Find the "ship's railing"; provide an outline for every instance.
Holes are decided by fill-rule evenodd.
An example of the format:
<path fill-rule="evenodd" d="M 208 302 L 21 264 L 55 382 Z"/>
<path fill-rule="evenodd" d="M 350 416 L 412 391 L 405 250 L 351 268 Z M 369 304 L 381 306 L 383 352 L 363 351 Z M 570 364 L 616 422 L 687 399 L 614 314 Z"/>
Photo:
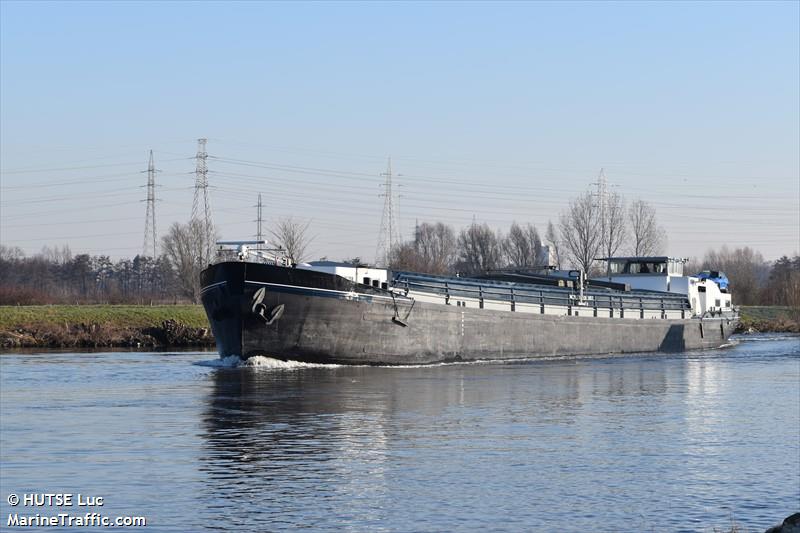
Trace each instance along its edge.
<path fill-rule="evenodd" d="M 290 266 L 291 262 L 287 256 L 285 250 L 281 248 L 269 248 L 267 241 L 217 241 L 217 254 L 214 262 L 244 261 L 281 266 Z"/>
<path fill-rule="evenodd" d="M 481 308 L 488 302 L 507 302 L 513 311 L 517 303 L 539 305 L 543 314 L 546 306 L 594 308 L 596 314 L 598 309 L 617 310 L 619 316 L 623 316 L 627 312 L 645 318 L 645 311 L 661 311 L 663 317 L 667 311 L 680 311 L 683 317 L 691 308 L 686 296 L 666 293 L 636 292 L 621 294 L 614 294 L 609 291 L 590 290 L 584 292 L 582 301 L 578 291 L 567 289 L 555 289 L 548 286 L 513 284 L 495 282 L 489 283 L 422 276 L 406 273 L 397 273 L 394 279 L 394 286 L 407 292 L 414 291 L 443 295 L 446 304 L 452 299 L 465 298 L 477 300 Z"/>

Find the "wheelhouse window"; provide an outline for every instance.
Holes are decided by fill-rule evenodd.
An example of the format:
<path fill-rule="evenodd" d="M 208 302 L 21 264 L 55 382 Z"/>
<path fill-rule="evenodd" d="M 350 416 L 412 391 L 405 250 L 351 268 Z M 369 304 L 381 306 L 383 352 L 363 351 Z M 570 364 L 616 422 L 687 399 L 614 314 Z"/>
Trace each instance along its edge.
<path fill-rule="evenodd" d="M 666 273 L 666 264 L 662 263 L 646 262 L 630 262 L 626 265 L 624 273 L 637 274 L 651 274 Z"/>
<path fill-rule="evenodd" d="M 683 276 L 683 263 L 679 261 L 670 261 L 668 265 L 669 267 L 669 274 L 679 276 Z"/>
<path fill-rule="evenodd" d="M 668 260 L 649 261 L 644 258 L 628 258 L 626 259 L 618 259 L 609 261 L 609 270 L 611 275 L 646 274 L 667 274 L 682 275 L 683 266 L 680 262 Z"/>
<path fill-rule="evenodd" d="M 611 274 L 621 274 L 624 272 L 624 268 L 627 264 L 623 262 L 610 262 L 610 266 L 609 264 Z"/>

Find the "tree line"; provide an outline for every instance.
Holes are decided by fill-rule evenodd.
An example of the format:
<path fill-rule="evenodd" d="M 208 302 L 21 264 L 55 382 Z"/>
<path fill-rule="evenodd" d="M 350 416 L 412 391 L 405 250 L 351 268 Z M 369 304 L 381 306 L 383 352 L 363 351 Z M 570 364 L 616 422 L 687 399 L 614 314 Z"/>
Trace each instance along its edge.
<path fill-rule="evenodd" d="M 180 284 L 176 271 L 166 256 L 155 258 L 139 255 L 131 259 L 126 258 L 113 261 L 106 255 L 73 254 L 68 246 L 50 248 L 45 246 L 40 254 L 26 257 L 19 248 L 0 245 L 0 305 L 16 305 L 70 303 L 138 303 L 187 301 L 179 289 Z"/>
<path fill-rule="evenodd" d="M 113 261 L 106 255 L 72 254 L 68 247 L 44 248 L 40 253 L 27 257 L 19 249 L 0 245 L 0 305 L 18 305 L 72 303 L 112 303 L 119 304 L 182 303 L 197 301 L 198 279 L 194 272 L 197 267 L 192 266 L 188 274 L 166 253 L 155 259 L 142 255 Z M 493 231 L 484 224 L 474 224 L 456 233 L 452 227 L 439 222 L 419 224 L 414 239 L 396 247 L 391 256 L 392 268 L 437 274 L 471 274 L 502 268 L 527 268 L 534 265 L 543 244 L 534 226 L 513 224 L 507 234 Z M 731 249 L 723 247 L 708 252 L 703 259 L 690 261 L 685 269 L 688 274 L 711 269 L 724 271 L 731 281 L 731 289 L 738 305 L 776 305 L 800 307 L 800 256 L 784 256 L 773 262 L 765 261 L 759 252 L 747 247 Z"/>
<path fill-rule="evenodd" d="M 13 305 L 87 303 L 136 304 L 200 302 L 199 273 L 216 257 L 215 243 L 219 235 L 215 227 L 207 228 L 202 221 L 194 220 L 186 223 L 173 223 L 161 240 L 161 253 L 158 258 L 142 255 L 114 260 L 107 255 L 73 254 L 68 246 L 44 247 L 40 253 L 27 257 L 20 248 L 0 245 L 0 305 Z M 298 263 L 306 258 L 307 248 L 311 240 L 308 234 L 308 223 L 301 223 L 289 217 L 279 221 L 270 233 L 271 241 L 283 249 L 293 262 Z"/>
<path fill-rule="evenodd" d="M 594 276 L 602 275 L 604 263 L 596 258 L 627 254 L 640 256 L 664 254 L 667 236 L 658 222 L 655 208 L 640 199 L 629 203 L 618 193 L 596 195 L 588 191 L 571 201 L 556 223 L 548 222 L 544 235 L 532 224 L 513 222 L 506 232 L 493 229 L 487 224 L 475 222 L 459 230 L 441 222 L 424 222 L 417 225 L 411 239 L 395 245 L 389 254 L 389 268 L 435 274 L 456 274 L 467 276 L 503 269 L 527 270 L 550 266 L 562 269 L 580 269 Z M 173 224 L 162 238 L 160 256 L 156 258 L 139 255 L 113 261 L 106 255 L 72 254 L 68 246 L 43 249 L 41 253 L 28 257 L 18 248 L 0 245 L 0 305 L 47 303 L 132 303 L 199 302 L 199 272 L 213 260 L 217 232 L 196 221 Z M 737 303 L 743 305 L 777 305 L 800 306 L 800 256 L 785 256 L 772 263 L 765 261 L 759 252 L 747 247 L 733 249 L 723 248 L 708 252 L 702 260 L 694 260 L 686 265 L 686 274 L 693 274 L 702 270 L 721 270 L 728 274 Z M 309 225 L 286 217 L 270 231 L 270 243 L 283 249 L 293 264 L 308 260 Z M 360 258 L 345 260 L 358 263 Z"/>
<path fill-rule="evenodd" d="M 493 230 L 486 224 L 473 223 L 457 232 L 451 227 L 440 222 L 418 224 L 411 240 L 398 245 L 390 253 L 390 267 L 397 269 L 412 270 L 436 274 L 455 274 L 472 275 L 499 269 L 533 269 L 548 266 L 580 269 L 592 275 L 601 275 L 597 260 L 600 256 L 611 257 L 623 251 L 632 255 L 655 255 L 663 252 L 666 246 L 666 234 L 657 221 L 655 208 L 640 199 L 628 204 L 620 194 L 614 193 L 600 197 L 588 191 L 571 201 L 557 223 L 548 222 L 543 239 L 536 227 L 529 223 L 519 224 L 513 221 L 507 233 Z"/>
<path fill-rule="evenodd" d="M 549 221 L 543 239 L 535 225 L 513 222 L 507 232 L 493 230 L 488 225 L 475 222 L 457 231 L 451 226 L 438 222 L 418 224 L 411 239 L 396 246 L 390 253 L 390 268 L 437 274 L 473 275 L 500 269 L 535 269 L 550 265 L 560 269 L 580 269 L 592 276 L 603 276 L 605 263 L 597 258 L 623 255 L 642 256 L 664 255 L 667 243 L 666 232 L 658 222 L 656 210 L 651 204 L 639 199 L 629 202 L 619 193 L 595 194 L 588 191 L 572 199 L 555 224 Z M 771 305 L 800 306 L 800 256 L 784 256 L 772 263 L 765 261 L 762 255 L 749 247 L 730 249 L 724 246 L 718 250 L 710 249 L 701 260 L 693 259 L 685 265 L 685 273 L 690 275 L 705 270 L 723 271 L 728 275 L 737 303 L 741 305 Z"/>

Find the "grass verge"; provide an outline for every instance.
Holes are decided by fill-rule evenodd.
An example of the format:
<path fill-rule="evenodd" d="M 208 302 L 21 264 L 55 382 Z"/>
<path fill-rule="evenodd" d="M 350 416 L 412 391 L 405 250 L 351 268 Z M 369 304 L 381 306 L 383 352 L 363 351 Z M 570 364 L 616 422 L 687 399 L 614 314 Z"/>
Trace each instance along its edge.
<path fill-rule="evenodd" d="M 201 305 L 168 305 L 148 306 L 126 305 L 38 305 L 36 306 L 0 306 L 0 330 L 31 325 L 47 325 L 56 326 L 84 324 L 102 324 L 120 327 L 135 327 L 139 328 L 157 326 L 168 320 L 173 320 L 190 327 L 208 327 L 208 321 Z"/>
<path fill-rule="evenodd" d="M 42 305 L 37 306 L 0 306 L 0 349 L 11 349 L 21 347 L 43 348 L 94 347 L 149 347 L 160 348 L 213 345 L 213 339 L 202 305 L 169 305 L 147 306 L 125 305 Z"/>
<path fill-rule="evenodd" d="M 800 333 L 800 308 L 796 308 L 783 306 L 742 306 L 740 310 L 741 320 L 736 332 L 783 332 Z"/>

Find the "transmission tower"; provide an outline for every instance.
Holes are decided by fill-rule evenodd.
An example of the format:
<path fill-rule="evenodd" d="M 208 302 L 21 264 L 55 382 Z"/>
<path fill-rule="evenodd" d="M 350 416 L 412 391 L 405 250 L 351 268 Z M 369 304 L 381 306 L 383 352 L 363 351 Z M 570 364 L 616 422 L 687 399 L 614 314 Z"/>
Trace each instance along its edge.
<path fill-rule="evenodd" d="M 380 174 L 386 178 L 383 184 L 384 190 L 380 196 L 384 197 L 384 206 L 378 243 L 376 250 L 375 259 L 376 263 L 382 264 L 388 266 L 390 253 L 400 241 L 398 234 L 399 230 L 396 220 L 392 182 L 393 178 L 391 156 L 388 160 L 387 172 Z"/>
<path fill-rule="evenodd" d="M 608 182 L 603 168 L 601 168 L 595 185 L 597 189 L 597 203 L 599 226 L 601 248 L 604 253 L 606 250 L 606 246 L 609 240 L 609 223 L 607 214 L 608 202 Z M 606 274 L 610 277 L 610 262 L 606 260 Z M 603 256 L 607 255 L 605 252 Z"/>
<path fill-rule="evenodd" d="M 202 228 L 201 237 L 203 240 L 201 249 L 203 254 L 200 258 L 203 265 L 209 262 L 213 247 L 214 234 L 208 191 L 208 174 L 207 161 L 208 155 L 206 151 L 207 138 L 200 138 L 198 141 L 198 148 L 196 157 L 195 186 L 191 220 L 193 225 L 197 225 Z"/>
<path fill-rule="evenodd" d="M 606 211 L 608 203 L 608 182 L 603 168 L 601 168 L 597 180 L 594 185 L 598 189 L 596 194 L 598 201 L 596 205 L 599 211 L 601 225 L 605 226 L 606 216 Z"/>
<path fill-rule="evenodd" d="M 142 253 L 143 256 L 151 255 L 152 258 L 157 258 L 157 237 L 155 211 L 155 173 L 157 172 L 154 166 L 153 151 L 149 151 L 149 163 L 146 171 L 148 175 L 146 200 L 144 200 L 147 204 L 145 226 Z"/>
<path fill-rule="evenodd" d="M 258 241 L 263 240 L 263 236 L 262 225 L 263 221 L 262 214 L 262 196 L 259 192 L 258 198 L 258 202 L 256 206 L 257 208 L 257 220 L 256 218 L 257 226 L 257 233 L 255 236 Z"/>

